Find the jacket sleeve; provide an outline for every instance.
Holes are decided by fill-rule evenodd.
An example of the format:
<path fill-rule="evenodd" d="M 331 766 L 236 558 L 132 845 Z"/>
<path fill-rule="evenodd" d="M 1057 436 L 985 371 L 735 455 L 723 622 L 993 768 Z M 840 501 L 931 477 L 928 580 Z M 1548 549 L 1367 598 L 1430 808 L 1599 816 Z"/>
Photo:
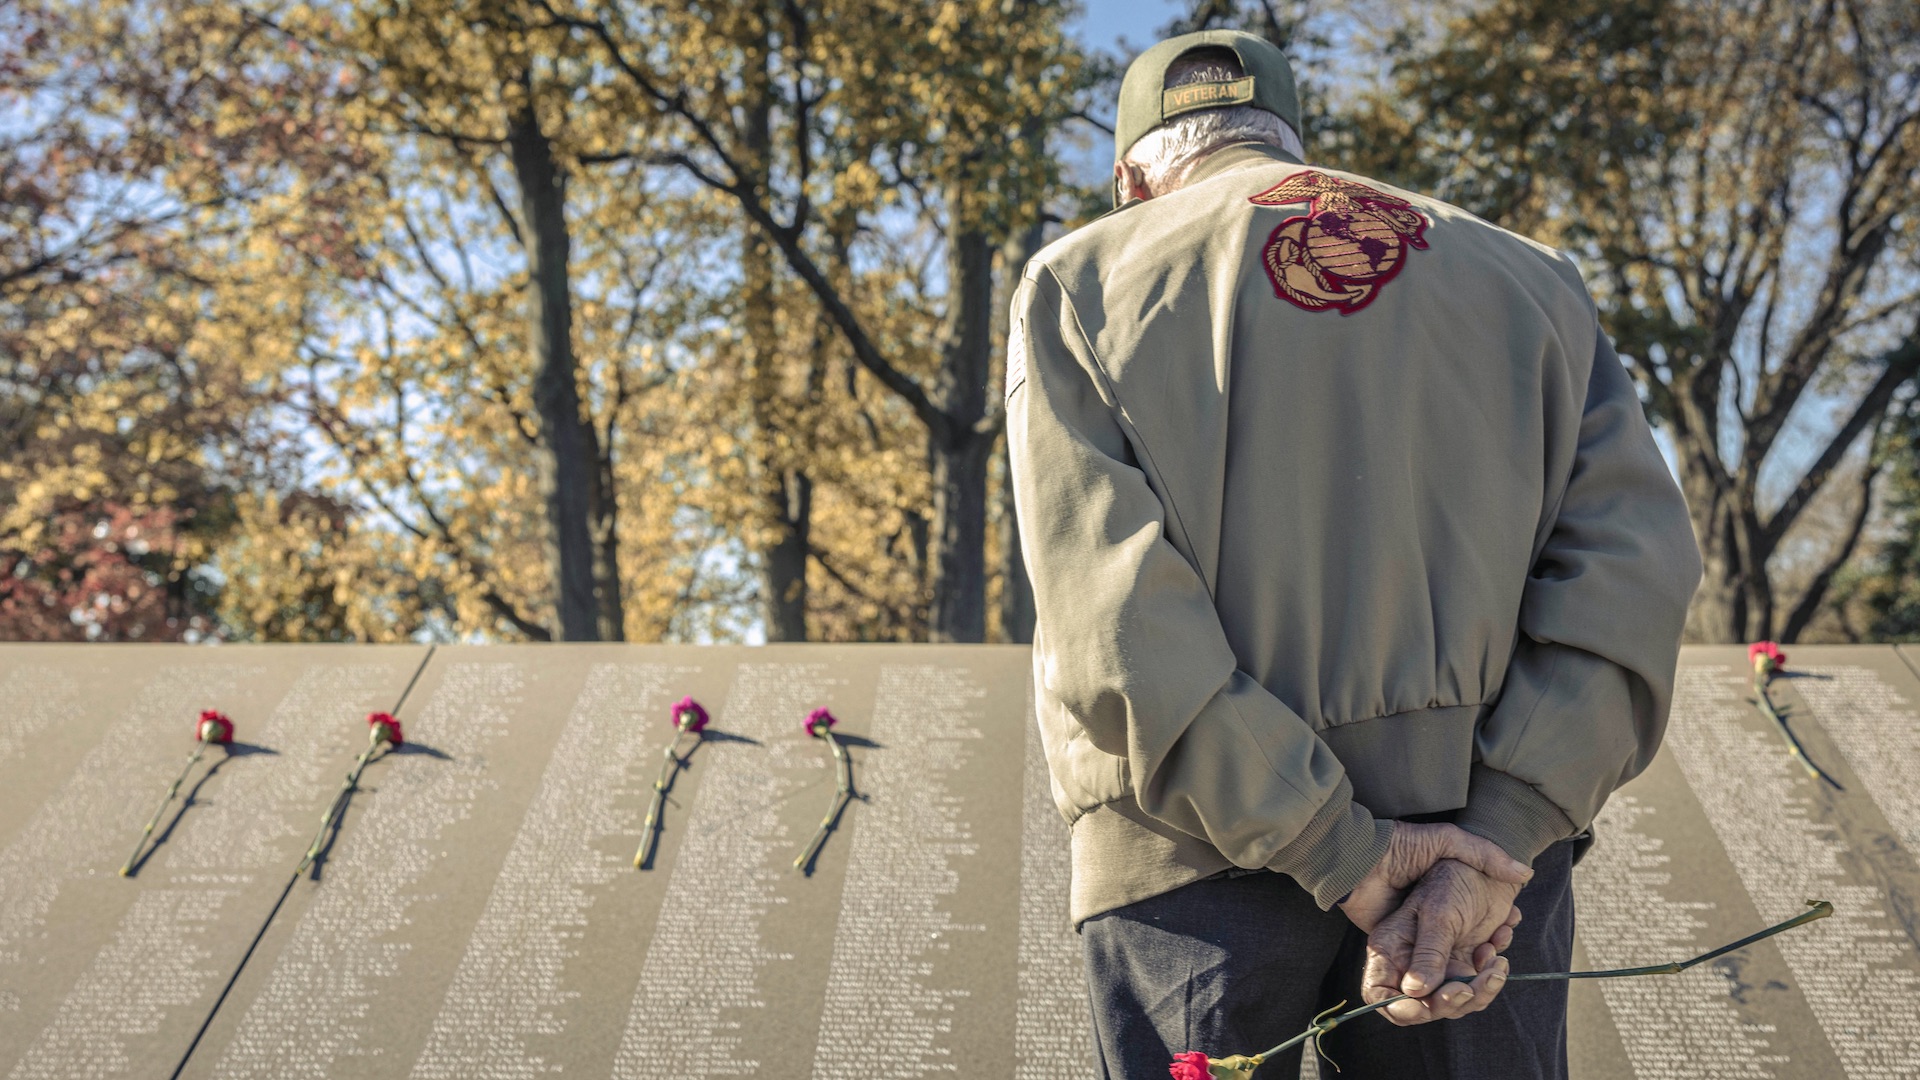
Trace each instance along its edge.
<path fill-rule="evenodd" d="M 1036 668 L 1045 688 L 1100 751 L 1123 758 L 1140 810 L 1180 831 L 1206 840 L 1237 866 L 1287 872 L 1327 908 L 1347 894 L 1384 855 L 1393 827 L 1355 803 L 1341 763 L 1305 721 L 1238 667 L 1206 585 L 1194 566 L 1168 538 L 1169 511 L 1150 485 L 1151 449 L 1138 444 L 1057 279 L 1036 263 L 1015 298 L 1008 375 L 1008 439 L 1020 537 L 1033 585 L 1038 623 Z"/>
<path fill-rule="evenodd" d="M 1497 704 L 1479 730 L 1468 804 L 1457 824 L 1500 844 L 1510 855 L 1529 863 L 1545 846 L 1586 829 L 1611 793 L 1644 769 L 1658 748 L 1667 720 L 1687 606 L 1701 575 L 1700 557 L 1684 501 L 1654 441 L 1633 385 L 1604 333 L 1598 332 L 1572 469 L 1544 544 L 1524 588 L 1518 639 Z"/>

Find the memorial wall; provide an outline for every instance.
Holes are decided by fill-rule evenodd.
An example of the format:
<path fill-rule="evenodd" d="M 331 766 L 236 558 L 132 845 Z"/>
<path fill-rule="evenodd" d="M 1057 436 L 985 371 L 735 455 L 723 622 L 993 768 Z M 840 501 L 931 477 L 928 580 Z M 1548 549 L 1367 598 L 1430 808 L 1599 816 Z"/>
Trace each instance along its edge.
<path fill-rule="evenodd" d="M 1030 724 L 1027 650 L 1000 646 L 480 646 L 0 646 L 0 1078 L 163 1077 L 199 1077 L 453 1077 L 1078 1078 L 1091 1074 L 1077 940 L 1065 920 L 1069 854 Z M 1805 898 L 1831 899 L 1837 915 L 1677 976 L 1574 984 L 1571 1047 L 1579 1078 L 1884 1078 L 1920 1076 L 1920 679 L 1895 647 L 1797 648 L 1772 697 L 1831 785 L 1809 776 L 1753 702 L 1742 648 L 1688 649 L 1665 751 L 1609 805 L 1577 878 L 1580 966 L 1617 967 L 1681 959 L 1798 913 Z M 310 869 L 286 886 L 366 738 L 368 712 L 395 711 L 405 741 L 374 756 Z M 206 754 L 121 877 L 143 825 L 194 748 L 194 719 L 206 708 L 234 719 L 235 743 Z M 809 711 L 824 706 L 850 756 L 853 794 L 810 866 L 793 865 L 836 800 L 836 768 L 826 743 L 802 730 Z M 675 702 L 691 695 L 711 714 L 705 732 L 681 740 L 650 852 L 636 869 Z"/>

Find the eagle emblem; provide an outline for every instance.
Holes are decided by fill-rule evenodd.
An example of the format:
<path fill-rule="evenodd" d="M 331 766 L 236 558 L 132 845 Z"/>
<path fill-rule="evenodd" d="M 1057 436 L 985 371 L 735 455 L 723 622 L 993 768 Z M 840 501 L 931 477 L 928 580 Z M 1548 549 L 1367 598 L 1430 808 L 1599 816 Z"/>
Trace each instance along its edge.
<path fill-rule="evenodd" d="M 1366 307 L 1401 270 L 1409 248 L 1426 249 L 1427 218 L 1406 201 L 1358 183 L 1306 169 L 1248 200 L 1258 206 L 1306 205 L 1306 213 L 1284 219 L 1270 234 L 1261 257 L 1277 296 L 1311 312 L 1335 310 L 1346 316 Z"/>

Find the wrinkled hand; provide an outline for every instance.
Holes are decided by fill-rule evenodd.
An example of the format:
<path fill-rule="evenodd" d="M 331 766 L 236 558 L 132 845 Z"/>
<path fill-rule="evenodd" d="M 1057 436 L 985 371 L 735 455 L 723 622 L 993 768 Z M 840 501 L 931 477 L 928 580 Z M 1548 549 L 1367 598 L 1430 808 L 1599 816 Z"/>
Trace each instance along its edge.
<path fill-rule="evenodd" d="M 1508 943 L 1521 915 L 1513 903 L 1521 884 L 1494 879 L 1463 863 L 1449 859 L 1434 864 L 1399 909 L 1380 921 L 1370 935 L 1362 982 L 1362 998 L 1370 1004 L 1405 992 L 1412 1000 L 1397 1002 L 1380 1010 L 1392 1022 L 1402 1026 L 1461 1017 L 1488 1007 L 1506 982 L 1508 962 L 1496 954 Z"/>
<path fill-rule="evenodd" d="M 1454 859 L 1502 882 L 1520 886 L 1532 877 L 1533 870 L 1511 857 L 1491 841 L 1450 824 L 1418 824 L 1396 821 L 1388 852 L 1339 907 L 1360 930 L 1371 933 L 1380 922 L 1402 905 L 1408 890 L 1442 859 Z M 1509 928 L 1503 940 L 1495 940 L 1496 951 L 1507 948 L 1512 934 Z"/>

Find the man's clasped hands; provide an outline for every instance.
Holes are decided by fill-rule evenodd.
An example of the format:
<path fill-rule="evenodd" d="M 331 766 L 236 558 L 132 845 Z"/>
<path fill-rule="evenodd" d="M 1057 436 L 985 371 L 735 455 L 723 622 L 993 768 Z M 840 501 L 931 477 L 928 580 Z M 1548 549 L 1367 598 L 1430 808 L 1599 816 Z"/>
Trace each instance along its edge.
<path fill-rule="evenodd" d="M 1396 821 L 1387 854 L 1339 906 L 1354 924 L 1369 935 L 1362 991 L 1366 1004 L 1404 993 L 1410 997 L 1379 1010 L 1393 1023 L 1404 1026 L 1464 1016 L 1485 1009 L 1499 993 L 1508 975 L 1508 960 L 1499 954 L 1510 945 L 1522 912 L 1512 902 L 1533 871 L 1488 840 L 1449 824 L 1418 824 Z"/>

